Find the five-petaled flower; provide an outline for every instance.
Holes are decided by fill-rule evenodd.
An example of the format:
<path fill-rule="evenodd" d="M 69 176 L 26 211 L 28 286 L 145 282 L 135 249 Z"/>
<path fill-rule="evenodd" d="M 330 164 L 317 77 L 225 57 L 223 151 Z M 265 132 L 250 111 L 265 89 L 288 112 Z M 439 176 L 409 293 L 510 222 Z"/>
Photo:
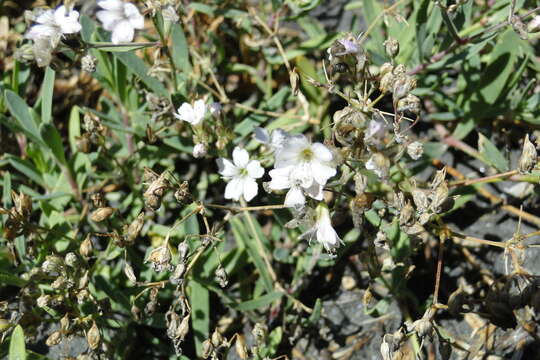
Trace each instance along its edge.
<path fill-rule="evenodd" d="M 135 29 L 142 29 L 144 26 L 144 18 L 134 4 L 128 3 L 118 0 L 100 0 L 97 5 L 104 9 L 97 12 L 96 16 L 103 24 L 104 29 L 108 31 L 112 31 L 111 41 L 115 44 L 129 42 L 133 41 Z"/>
<path fill-rule="evenodd" d="M 179 119 L 187 122 L 195 126 L 202 122 L 206 114 L 207 107 L 204 100 L 200 99 L 195 101 L 193 105 L 189 103 L 183 103 L 178 110 L 178 113 L 175 113 L 174 116 Z"/>
<path fill-rule="evenodd" d="M 333 252 L 342 242 L 341 240 L 332 226 L 331 219 L 327 205 L 324 202 L 320 202 L 314 212 L 310 229 L 301 235 L 299 239 L 306 239 L 310 242 L 315 239 L 322 244 L 326 251 Z"/>
<path fill-rule="evenodd" d="M 35 20 L 37 24 L 32 26 L 25 37 L 34 41 L 48 41 L 51 49 L 54 49 L 64 34 L 71 34 L 79 32 L 81 30 L 81 26 L 78 20 L 79 16 L 78 12 L 74 10 L 68 11 L 64 5 L 63 5 L 54 10 L 47 10 L 40 14 Z"/>
<path fill-rule="evenodd" d="M 255 179 L 261 178 L 265 173 L 258 160 L 249 160 L 249 155 L 246 150 L 238 147 L 235 147 L 233 151 L 233 161 L 226 159 L 220 157 L 217 161 L 219 172 L 223 177 L 223 178 L 229 181 L 226 187 L 224 195 L 226 199 L 232 199 L 238 201 L 243 196 L 246 201 L 252 200 L 257 194 L 258 190 L 258 186 Z"/>
<path fill-rule="evenodd" d="M 322 200 L 322 190 L 328 179 L 336 174 L 335 164 L 333 163 L 334 157 L 330 149 L 321 143 L 311 143 L 304 135 L 296 135 L 292 136 L 287 136 L 276 149 L 275 158 L 275 168 L 269 172 L 272 179 L 269 184 L 269 189 L 276 190 L 290 189 L 286 196 L 285 205 L 290 206 L 302 206 L 305 202 L 305 194 L 317 200 Z"/>

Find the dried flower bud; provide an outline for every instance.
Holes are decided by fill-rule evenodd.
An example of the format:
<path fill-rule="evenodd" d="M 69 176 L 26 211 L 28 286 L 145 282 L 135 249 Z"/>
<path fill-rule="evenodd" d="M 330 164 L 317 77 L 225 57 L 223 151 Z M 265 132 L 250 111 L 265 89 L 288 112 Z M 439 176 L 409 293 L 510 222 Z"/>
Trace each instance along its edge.
<path fill-rule="evenodd" d="M 89 282 L 89 272 L 87 269 L 81 277 L 80 276 L 78 283 L 78 289 L 83 289 L 87 287 Z"/>
<path fill-rule="evenodd" d="M 165 189 L 169 188 L 170 186 L 169 182 L 166 178 L 166 174 L 165 172 L 158 176 L 149 168 L 145 168 L 144 176 L 146 181 L 149 182 L 148 188 L 143 195 L 145 201 L 145 205 L 154 211 L 158 210 L 161 205 L 161 201 L 164 194 Z"/>
<path fill-rule="evenodd" d="M 186 241 L 182 241 L 182 242 L 178 244 L 178 252 L 179 262 L 184 262 L 189 251 L 189 246 L 187 242 Z"/>
<path fill-rule="evenodd" d="M 114 213 L 115 209 L 110 207 L 101 207 L 103 208 L 99 208 L 92 212 L 89 219 L 95 222 L 101 222 L 107 219 Z"/>
<path fill-rule="evenodd" d="M 69 328 L 69 318 L 68 314 L 65 314 L 60 321 L 60 331 L 64 334 L 68 332 Z"/>
<path fill-rule="evenodd" d="M 529 135 L 527 133 L 524 140 L 522 155 L 519 160 L 519 164 L 518 169 L 520 174 L 524 174 L 528 173 L 533 170 L 537 163 L 537 152 L 535 147 L 529 139 Z"/>
<path fill-rule="evenodd" d="M 144 217 L 145 215 L 143 210 L 137 217 L 129 226 L 126 233 L 125 237 L 125 241 L 129 244 L 133 243 L 136 239 L 141 231 L 144 224 Z"/>
<path fill-rule="evenodd" d="M 131 265 L 127 262 L 125 262 L 124 267 L 124 273 L 129 280 L 134 283 L 137 283 L 137 279 L 135 275 L 134 271 Z"/>
<path fill-rule="evenodd" d="M 64 260 L 58 256 L 52 255 L 51 256 L 47 256 L 41 267 L 43 272 L 48 273 L 46 274 L 52 273 L 61 274 L 64 270 Z"/>
<path fill-rule="evenodd" d="M 387 54 L 390 58 L 395 58 L 399 52 L 399 42 L 394 39 L 390 38 L 383 42 L 385 49 L 385 50 Z"/>
<path fill-rule="evenodd" d="M 181 262 L 177 264 L 173 273 L 169 279 L 173 284 L 177 285 L 181 283 L 183 278 L 183 276 L 186 270 L 186 266 L 185 263 Z"/>
<path fill-rule="evenodd" d="M 437 171 L 431 184 L 430 183 L 430 188 L 433 190 L 437 189 L 445 180 L 446 176 L 446 167 L 441 168 L 443 169 Z"/>
<path fill-rule="evenodd" d="M 94 320 L 92 326 L 88 331 L 86 335 L 86 338 L 89 346 L 92 350 L 96 350 L 98 348 L 100 341 L 100 332 Z"/>
<path fill-rule="evenodd" d="M 66 265 L 70 267 L 76 267 L 78 263 L 78 258 L 76 254 L 72 252 L 68 252 L 70 253 L 67 253 L 64 259 Z"/>
<path fill-rule="evenodd" d="M 88 258 L 91 256 L 93 249 L 93 247 L 90 234 L 88 234 L 85 239 L 81 244 L 79 248 L 79 252 L 84 258 Z"/>
<path fill-rule="evenodd" d="M 413 200 L 416 206 L 418 213 L 424 213 L 428 210 L 429 206 L 429 200 L 427 195 L 425 191 L 417 188 L 416 188 L 412 190 L 412 192 Z"/>
<path fill-rule="evenodd" d="M 405 65 L 401 64 L 399 64 L 393 69 L 393 73 L 395 76 L 399 76 L 407 74 L 406 73 L 406 69 Z"/>
<path fill-rule="evenodd" d="M 366 115 L 354 107 L 348 106 L 338 111 L 333 115 L 334 127 L 334 133 L 337 141 L 346 146 L 353 145 L 359 134 L 358 131 L 364 128 L 367 121 Z"/>
<path fill-rule="evenodd" d="M 224 268 L 220 265 L 219 265 L 215 272 L 215 276 L 218 283 L 219 283 L 220 287 L 224 288 L 226 287 L 228 283 L 227 274 Z"/>
<path fill-rule="evenodd" d="M 207 153 L 207 149 L 208 151 L 206 144 L 202 143 L 199 143 L 195 145 L 193 149 L 193 156 L 196 158 L 200 158 L 204 157 Z"/>
<path fill-rule="evenodd" d="M 144 263 L 150 262 L 153 270 L 157 272 L 160 272 L 169 268 L 170 263 L 171 259 L 171 253 L 169 249 L 167 244 L 166 244 L 152 250 L 148 258 Z"/>
<path fill-rule="evenodd" d="M 400 99 L 397 103 L 397 112 L 398 112 L 402 113 L 407 111 L 412 113 L 416 115 L 417 115 L 421 112 L 420 100 L 417 96 L 410 94 L 409 94 L 404 98 Z"/>
<path fill-rule="evenodd" d="M 423 144 L 417 141 L 410 143 L 407 147 L 407 151 L 408 155 L 414 160 L 417 160 L 422 156 L 423 152 Z"/>
<path fill-rule="evenodd" d="M 431 206 L 431 210 L 435 213 L 439 213 L 443 211 L 442 206 L 448 197 L 448 191 L 449 193 L 448 187 L 445 182 L 443 182 L 435 189 L 434 193 L 431 194 L 432 199 Z"/>
<path fill-rule="evenodd" d="M 535 33 L 539 31 L 540 31 L 540 15 L 536 15 L 528 24 L 527 27 L 527 31 L 530 33 Z"/>
<path fill-rule="evenodd" d="M 395 81 L 395 77 L 392 72 L 387 72 L 382 76 L 380 81 L 379 82 L 379 90 L 384 93 L 391 91 L 393 87 L 393 85 Z"/>
<path fill-rule="evenodd" d="M 407 96 L 409 92 L 416 88 L 416 80 L 410 76 L 404 75 L 398 75 L 394 83 L 392 88 L 393 94 L 393 98 L 395 105 L 401 99 Z"/>
<path fill-rule="evenodd" d="M 96 64 L 97 58 L 88 53 L 86 55 L 82 57 L 81 62 L 81 67 L 83 71 L 90 73 L 94 73 L 96 70 Z"/>
<path fill-rule="evenodd" d="M 188 183 L 189 182 L 185 181 L 181 183 L 177 189 L 174 194 L 175 199 L 181 204 L 184 204 L 191 200 L 191 195 L 189 192 L 189 188 Z"/>
<path fill-rule="evenodd" d="M 51 285 L 52 288 L 57 290 L 60 289 L 66 289 L 71 287 L 71 282 L 69 282 L 64 276 L 60 276 L 56 278 Z"/>
<path fill-rule="evenodd" d="M 54 331 L 46 340 L 46 345 L 50 347 L 56 345 L 57 345 L 61 342 L 62 338 L 62 335 L 60 331 Z"/>
<path fill-rule="evenodd" d="M 211 341 L 208 339 L 207 339 L 203 342 L 202 347 L 202 357 L 203 359 L 207 359 L 213 353 L 214 349 L 214 348 Z"/>

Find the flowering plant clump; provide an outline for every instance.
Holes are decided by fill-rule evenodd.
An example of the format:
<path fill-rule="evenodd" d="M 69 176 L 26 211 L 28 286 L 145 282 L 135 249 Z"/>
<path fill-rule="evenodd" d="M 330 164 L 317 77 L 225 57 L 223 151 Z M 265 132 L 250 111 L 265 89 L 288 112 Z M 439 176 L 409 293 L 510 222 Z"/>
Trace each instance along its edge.
<path fill-rule="evenodd" d="M 0 358 L 153 359 L 322 359 L 331 354 L 334 359 L 513 358 L 535 358 L 540 336 L 540 275 L 536 265 L 540 220 L 538 149 L 540 145 L 538 64 L 540 9 L 528 1 L 438 1 L 420 0 L 327 2 L 311 0 L 236 1 L 118 0 L 31 2 L 4 1 L 0 9 L 0 220 Z"/>

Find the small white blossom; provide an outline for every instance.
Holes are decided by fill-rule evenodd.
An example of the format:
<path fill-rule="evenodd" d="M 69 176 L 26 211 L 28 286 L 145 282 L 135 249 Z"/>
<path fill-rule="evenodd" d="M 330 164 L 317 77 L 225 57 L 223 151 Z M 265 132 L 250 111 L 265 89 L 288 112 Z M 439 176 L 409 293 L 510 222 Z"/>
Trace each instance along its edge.
<path fill-rule="evenodd" d="M 112 31 L 111 41 L 115 44 L 129 42 L 133 41 L 134 35 L 134 30 L 144 28 L 144 18 L 134 4 L 128 3 L 118 0 L 100 0 L 97 5 L 104 9 L 97 12 L 96 16 L 103 24 L 104 29 L 108 31 Z"/>
<path fill-rule="evenodd" d="M 258 160 L 249 160 L 249 155 L 247 150 L 237 147 L 233 151 L 233 161 L 222 158 L 218 158 L 217 163 L 219 168 L 219 172 L 228 183 L 225 190 L 225 199 L 232 199 L 238 201 L 243 196 L 246 201 L 252 200 L 257 194 L 258 190 L 258 186 L 255 179 L 261 178 L 265 173 Z"/>
<path fill-rule="evenodd" d="M 187 122 L 194 126 L 200 124 L 203 120 L 205 116 L 206 112 L 206 105 L 202 99 L 194 101 L 194 105 L 187 103 L 183 103 L 178 110 L 177 115 L 175 112 L 174 116 L 179 119 Z"/>
<path fill-rule="evenodd" d="M 199 143 L 195 145 L 193 149 L 193 155 L 195 158 L 199 158 L 204 157 L 207 153 L 207 147 L 206 145 L 202 143 Z"/>
<path fill-rule="evenodd" d="M 296 206 L 305 204 L 305 194 L 315 199 L 322 200 L 322 190 L 328 179 L 336 174 L 335 164 L 333 163 L 334 157 L 331 151 L 324 145 L 320 143 L 310 143 L 308 139 L 302 135 L 290 136 L 287 134 L 284 138 L 278 133 L 276 140 L 272 139 L 270 143 L 276 143 L 275 148 L 275 168 L 269 172 L 272 180 L 268 185 L 271 190 L 281 190 L 291 188 L 287 194 L 285 202 L 286 206 Z"/>
<path fill-rule="evenodd" d="M 331 220 L 328 208 L 325 203 L 320 203 L 315 210 L 313 219 L 313 223 L 310 229 L 301 235 L 299 239 L 306 239 L 310 242 L 315 239 L 322 244 L 326 251 L 333 252 L 342 242 L 341 240 L 332 226 Z"/>
<path fill-rule="evenodd" d="M 36 25 L 33 25 L 25 36 L 25 37 L 34 41 L 43 40 L 48 40 L 50 44 L 51 49 L 55 48 L 63 35 L 76 33 L 81 30 L 81 26 L 78 20 L 79 16 L 78 12 L 74 10 L 68 12 L 65 6 L 63 5 L 54 10 L 46 10 L 35 18 Z"/>

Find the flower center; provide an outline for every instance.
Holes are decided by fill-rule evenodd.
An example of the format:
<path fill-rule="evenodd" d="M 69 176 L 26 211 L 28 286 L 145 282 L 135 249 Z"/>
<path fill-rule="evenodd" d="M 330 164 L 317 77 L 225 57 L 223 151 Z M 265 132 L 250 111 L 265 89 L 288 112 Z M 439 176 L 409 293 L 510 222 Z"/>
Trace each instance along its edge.
<path fill-rule="evenodd" d="M 306 148 L 300 152 L 300 158 L 304 161 L 310 161 L 314 158 L 314 154 L 311 148 Z"/>
<path fill-rule="evenodd" d="M 248 175 L 248 172 L 246 168 L 243 168 L 239 169 L 239 173 L 238 171 L 239 176 L 243 177 Z"/>

